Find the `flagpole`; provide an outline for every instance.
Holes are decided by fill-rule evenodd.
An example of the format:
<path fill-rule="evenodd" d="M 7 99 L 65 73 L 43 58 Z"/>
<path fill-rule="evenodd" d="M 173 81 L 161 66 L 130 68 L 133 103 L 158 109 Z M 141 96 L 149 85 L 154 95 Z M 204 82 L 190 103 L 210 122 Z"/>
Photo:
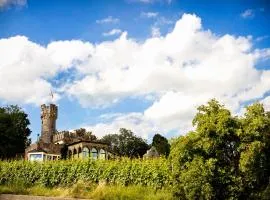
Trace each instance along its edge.
<path fill-rule="evenodd" d="M 53 103 L 53 94 L 52 90 L 50 90 L 51 94 L 50 92 L 51 99 L 51 103 Z"/>

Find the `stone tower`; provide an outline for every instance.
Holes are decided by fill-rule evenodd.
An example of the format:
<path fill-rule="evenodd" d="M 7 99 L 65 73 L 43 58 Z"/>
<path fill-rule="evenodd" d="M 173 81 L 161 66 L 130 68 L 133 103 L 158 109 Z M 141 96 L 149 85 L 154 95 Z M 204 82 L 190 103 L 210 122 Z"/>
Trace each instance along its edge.
<path fill-rule="evenodd" d="M 42 121 L 41 130 L 41 134 L 40 141 L 44 142 L 45 143 L 52 143 L 53 135 L 56 131 L 56 122 L 58 111 L 57 105 L 51 104 L 48 106 L 47 107 L 44 103 L 42 106 L 41 104 L 41 123 Z"/>

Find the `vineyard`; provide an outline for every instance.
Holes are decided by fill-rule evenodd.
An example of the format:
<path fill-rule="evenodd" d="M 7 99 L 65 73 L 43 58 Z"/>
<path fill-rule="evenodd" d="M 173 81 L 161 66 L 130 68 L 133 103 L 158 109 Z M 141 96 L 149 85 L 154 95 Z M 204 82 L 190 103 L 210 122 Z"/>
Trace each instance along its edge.
<path fill-rule="evenodd" d="M 147 160 L 133 159 L 133 160 L 125 158 L 120 160 L 78 160 L 56 161 L 40 163 L 36 162 L 18 161 L 0 161 L 0 185 L 14 184 L 21 183 L 26 186 L 41 185 L 47 187 L 54 187 L 58 186 L 65 187 L 71 186 L 79 181 L 91 182 L 95 183 L 104 182 L 108 184 L 126 186 L 130 185 L 147 186 L 156 189 L 161 189 L 165 187 L 172 187 L 172 179 L 169 165 L 167 160 L 162 158 Z"/>

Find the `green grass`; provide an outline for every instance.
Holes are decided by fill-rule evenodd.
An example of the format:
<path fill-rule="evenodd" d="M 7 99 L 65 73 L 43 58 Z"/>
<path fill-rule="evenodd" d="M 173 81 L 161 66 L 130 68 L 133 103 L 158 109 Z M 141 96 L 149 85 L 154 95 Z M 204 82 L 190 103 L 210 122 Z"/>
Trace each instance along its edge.
<path fill-rule="evenodd" d="M 110 185 L 102 184 L 96 185 L 98 184 L 87 183 L 79 181 L 70 188 L 62 187 L 57 187 L 49 188 L 42 186 L 38 185 L 31 187 L 25 187 L 20 184 L 14 185 L 0 185 L 0 194 L 21 194 L 28 195 L 47 196 L 64 197 L 87 198 L 97 200 L 139 200 L 137 199 L 144 200 L 174 200 L 172 193 L 168 190 L 163 189 L 161 190 L 156 190 L 152 188 L 148 187 L 136 186 L 126 186 Z"/>
<path fill-rule="evenodd" d="M 144 199 L 147 200 L 169 200 L 174 199 L 171 193 L 167 191 L 163 190 L 155 191 L 146 187 L 132 186 L 125 187 L 123 186 L 98 186 L 91 194 L 90 198 L 91 198 L 99 200 L 116 200 L 114 199 L 123 200 L 127 199 L 132 200 Z"/>

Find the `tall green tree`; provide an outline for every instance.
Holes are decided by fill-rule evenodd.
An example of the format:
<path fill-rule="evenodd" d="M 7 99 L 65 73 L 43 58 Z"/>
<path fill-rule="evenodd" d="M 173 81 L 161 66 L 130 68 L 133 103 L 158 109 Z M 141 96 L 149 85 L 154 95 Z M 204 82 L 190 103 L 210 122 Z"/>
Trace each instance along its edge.
<path fill-rule="evenodd" d="M 239 149 L 240 155 L 239 167 L 242 177 L 243 184 L 244 186 L 243 190 L 246 197 L 251 197 L 255 199 L 264 199 L 263 194 L 267 189 L 270 193 L 270 117 L 269 113 L 265 112 L 262 104 L 256 103 L 246 108 L 247 110 L 243 118 L 240 119 L 241 124 L 241 128 L 238 133 L 241 141 L 241 144 Z"/>
<path fill-rule="evenodd" d="M 144 140 L 140 137 L 136 136 L 131 130 L 128 130 L 124 128 L 119 129 L 119 134 L 112 134 L 106 135 L 100 140 L 109 144 L 110 144 L 111 151 L 117 155 L 122 156 L 124 156 L 132 158 L 142 157 L 146 152 L 148 148 L 148 145 L 145 140 Z"/>
<path fill-rule="evenodd" d="M 153 138 L 151 146 L 154 146 L 160 155 L 163 155 L 167 157 L 169 155 L 170 151 L 170 144 L 169 144 L 167 139 L 161 135 L 159 134 L 155 134 Z"/>
<path fill-rule="evenodd" d="M 25 148 L 31 143 L 30 139 L 29 138 L 31 132 L 28 126 L 30 125 L 29 118 L 28 120 L 28 115 L 17 106 L 15 106 L 11 105 L 6 107 L 0 108 L 0 158 L 3 159 L 7 159 L 15 157 L 18 154 L 24 153 Z"/>
<path fill-rule="evenodd" d="M 230 111 L 220 104 L 215 100 L 210 100 L 207 105 L 203 105 L 198 108 L 198 112 L 193 120 L 193 124 L 196 128 L 195 132 L 191 132 L 186 135 L 181 137 L 173 142 L 170 156 L 173 166 L 173 172 L 176 182 L 175 192 L 183 195 L 188 199 L 217 199 L 236 198 L 240 190 L 239 186 L 241 185 L 237 177 L 239 154 L 237 150 L 239 145 L 239 139 L 237 135 L 239 124 L 237 119 L 231 115 Z"/>
<path fill-rule="evenodd" d="M 187 199 L 269 199 L 270 189 L 270 114 L 265 111 L 262 104 L 256 103 L 247 107 L 246 112 L 243 117 L 239 118 L 232 116 L 229 110 L 215 100 L 210 100 L 207 105 L 203 105 L 198 108 L 198 112 L 193 120 L 193 124 L 196 128 L 194 131 L 173 141 L 172 148 L 170 156 L 175 184 L 175 192 Z"/>

